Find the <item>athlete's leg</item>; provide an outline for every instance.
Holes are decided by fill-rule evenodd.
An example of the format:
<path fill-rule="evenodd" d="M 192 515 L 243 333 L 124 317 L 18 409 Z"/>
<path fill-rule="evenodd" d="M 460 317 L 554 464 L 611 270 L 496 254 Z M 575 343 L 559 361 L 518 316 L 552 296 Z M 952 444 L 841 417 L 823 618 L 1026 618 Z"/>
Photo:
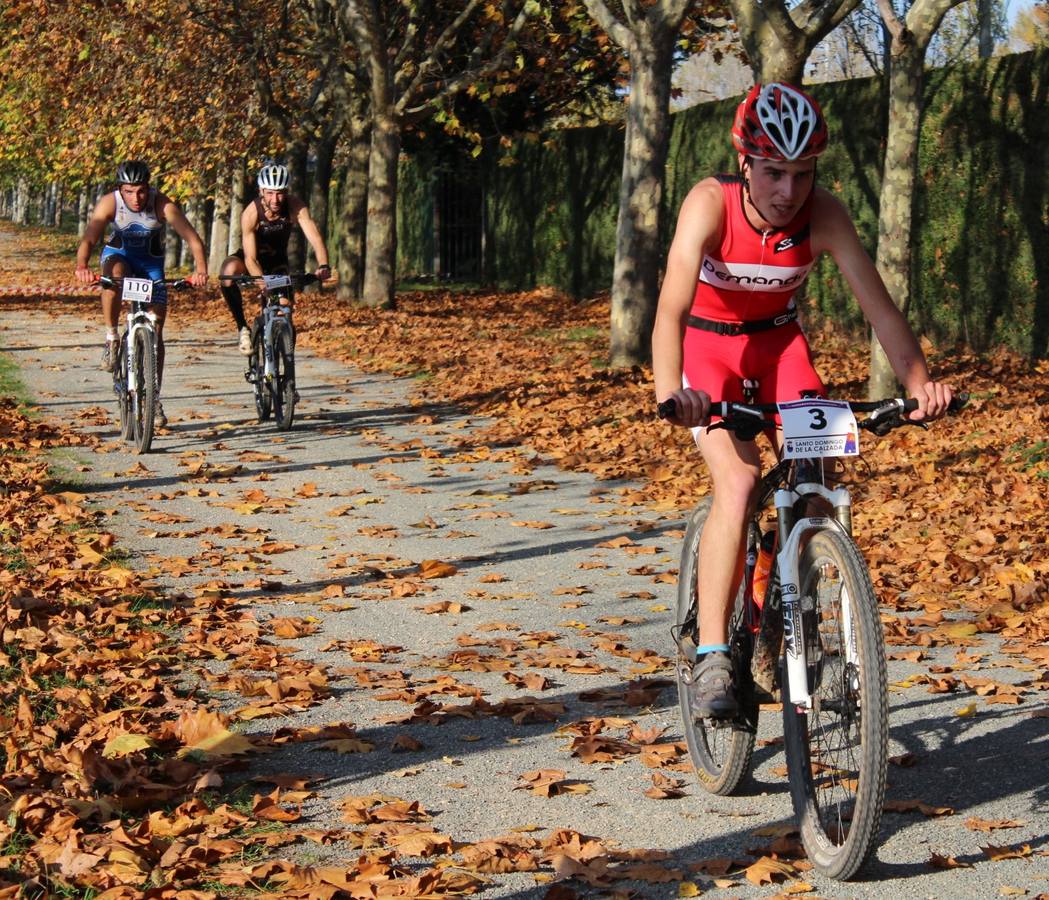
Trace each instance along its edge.
<path fill-rule="evenodd" d="M 103 288 L 101 292 L 102 311 L 105 328 L 105 342 L 100 367 L 106 371 L 112 371 L 115 355 L 115 345 L 118 334 L 120 302 L 117 290 L 112 288 Z M 132 274 L 130 264 L 121 253 L 104 247 L 100 257 L 100 266 L 101 274 L 108 277 L 122 277 Z"/>
<path fill-rule="evenodd" d="M 250 354 L 250 334 L 244 313 L 242 293 L 238 284 L 222 280 L 222 276 L 238 276 L 247 274 L 247 269 L 242 258 L 237 255 L 231 255 L 224 261 L 220 270 L 220 290 L 237 327 L 240 340 L 239 348 L 242 353 Z"/>
<path fill-rule="evenodd" d="M 760 476 L 760 453 L 754 441 L 743 441 L 727 430 L 711 431 L 704 429 L 697 441 L 711 474 L 713 502 L 700 541 L 697 591 L 699 622 L 699 646 L 719 645 L 727 641 L 727 628 L 742 571 L 742 563 L 747 521 L 751 513 Z"/>
<path fill-rule="evenodd" d="M 697 585 L 700 647 L 726 643 L 728 622 L 740 575 L 743 543 L 747 521 L 760 475 L 760 455 L 753 441 L 741 441 L 728 430 L 694 429 L 696 440 L 710 471 L 713 491 L 713 504 L 703 532 L 699 550 L 699 570 L 701 576 Z M 687 328 L 684 344 L 684 382 L 686 386 L 706 391 L 713 401 L 741 401 L 743 397 L 741 358 L 747 347 L 748 337 L 721 335 Z"/>

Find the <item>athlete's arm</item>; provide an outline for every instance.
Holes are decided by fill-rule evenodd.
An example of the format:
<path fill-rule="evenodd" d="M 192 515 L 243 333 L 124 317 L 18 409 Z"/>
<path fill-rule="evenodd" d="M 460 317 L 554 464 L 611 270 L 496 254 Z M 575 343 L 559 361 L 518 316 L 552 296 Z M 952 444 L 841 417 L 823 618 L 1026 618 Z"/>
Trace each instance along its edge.
<path fill-rule="evenodd" d="M 257 259 L 257 250 L 256 231 L 258 223 L 258 213 L 256 203 L 252 202 L 245 206 L 241 216 L 242 244 L 245 266 L 249 274 L 259 277 L 264 274 L 263 270 Z"/>
<path fill-rule="evenodd" d="M 328 263 L 328 255 L 324 240 L 305 203 L 296 197 L 289 197 L 289 216 L 298 224 L 306 238 L 312 247 L 318 263 L 317 275 L 320 280 L 326 280 L 330 273 L 330 267 Z"/>
<path fill-rule="evenodd" d="M 179 206 L 169 198 L 158 192 L 156 200 L 159 217 L 163 221 L 167 221 L 181 238 L 188 243 L 194 258 L 195 271 L 188 279 L 191 284 L 198 287 L 206 285 L 208 277 L 207 268 L 207 261 L 203 243 L 196 230 L 186 217 Z"/>
<path fill-rule="evenodd" d="M 682 348 L 687 320 L 694 296 L 704 253 L 721 232 L 723 213 L 722 189 L 715 179 L 708 178 L 695 185 L 686 197 L 681 207 L 674 237 L 668 255 L 666 271 L 660 293 L 652 337 L 652 357 L 657 402 L 662 402 L 670 398 L 675 399 L 677 410 L 674 422 L 692 427 L 704 424 L 709 420 L 710 396 L 697 385 L 689 389 L 682 389 L 683 352 Z"/>
<path fill-rule="evenodd" d="M 909 394 L 918 400 L 919 408 L 910 417 L 915 419 L 934 418 L 943 415 L 952 396 L 951 387 L 932 379 L 924 354 L 904 315 L 892 300 L 877 268 L 862 244 L 849 214 L 839 200 L 824 190 L 817 189 L 812 216 L 813 228 L 813 249 L 816 254 L 824 250 L 830 253 L 847 281 L 886 354 L 894 372 Z"/>
<path fill-rule="evenodd" d="M 90 266 L 90 259 L 94 248 L 102 237 L 108 224 L 115 219 L 116 211 L 116 204 L 113 192 L 107 192 L 97 203 L 77 249 L 75 277 L 81 283 L 90 284 L 95 281 L 95 275 Z"/>

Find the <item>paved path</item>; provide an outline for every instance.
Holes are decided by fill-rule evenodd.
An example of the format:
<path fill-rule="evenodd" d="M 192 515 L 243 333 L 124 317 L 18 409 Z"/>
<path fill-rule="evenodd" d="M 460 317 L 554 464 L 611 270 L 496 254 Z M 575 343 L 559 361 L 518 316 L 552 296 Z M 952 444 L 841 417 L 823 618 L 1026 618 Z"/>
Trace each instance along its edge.
<path fill-rule="evenodd" d="M 687 779 L 683 799 L 650 800 L 653 772 L 638 755 L 589 765 L 569 752 L 575 734 L 557 730 L 588 717 L 620 716 L 670 742 L 681 739 L 675 692 L 665 685 L 680 520 L 629 505 L 623 487 L 534 463 L 532 451 L 516 447 L 464 453 L 456 441 L 476 424 L 456 409 L 413 404 L 407 382 L 360 372 L 299 352 L 300 413 L 290 434 L 257 422 L 232 335 L 189 330 L 173 316 L 163 399 L 171 422 L 147 456 L 132 455 L 117 437 L 108 377 L 97 369 L 99 325 L 44 310 L 0 319 L 0 351 L 16 360 L 42 410 L 102 435 L 105 444 L 68 460 L 71 478 L 105 510 L 122 546 L 170 592 L 193 597 L 217 580 L 243 613 L 266 623 L 292 617 L 302 637 L 271 637 L 287 659 L 324 666 L 332 689 L 326 700 L 305 710 L 244 722 L 245 733 L 270 734 L 277 728 L 349 721 L 374 751 L 340 754 L 300 742 L 252 759 L 247 774 L 324 773 L 317 798 L 304 806 L 311 826 L 340 828 L 340 799 L 377 792 L 420 803 L 434 815 L 434 828 L 460 842 L 495 837 L 520 827 L 571 828 L 626 848 L 666 849 L 680 867 L 769 845 L 768 829 L 791 819 L 776 713 L 765 714 L 753 779 L 742 798 L 708 797 L 682 772 L 664 769 L 667 777 Z M 823 897 L 994 897 L 1003 885 L 1019 886 L 1030 896 L 1049 891 L 1049 857 L 988 862 L 980 846 L 1027 843 L 1044 852 L 1049 811 L 1047 719 L 1032 718 L 1032 707 L 982 707 L 974 718 L 955 715 L 965 700 L 913 687 L 893 692 L 892 753 L 915 753 L 917 765 L 891 769 L 889 798 L 953 807 L 955 815 L 886 814 L 878 858 L 858 883 L 846 886 L 808 877 Z M 434 702 L 469 705 L 475 690 L 489 703 L 535 697 L 522 725 L 506 715 L 425 717 L 415 704 L 429 691 Z M 523 772 L 558 768 L 589 791 L 546 798 L 515 788 Z M 529 875 L 499 876 L 484 896 L 541 897 L 547 891 Z M 688 872 L 708 896 L 767 896 L 783 887 L 716 887 L 707 874 Z M 353 852 L 338 844 L 289 851 L 302 860 L 328 863 Z M 968 817 L 1020 820 L 1022 827 L 986 834 L 963 827 Z M 933 852 L 976 864 L 970 870 L 937 871 L 925 864 Z M 676 897 L 678 884 L 632 883 L 639 897 Z M 456 567 L 448 577 L 421 578 L 417 568 L 428 559 Z M 547 684 L 513 685 L 504 678 L 501 660 L 515 676 L 545 676 Z M 995 679 L 1030 680 L 1032 672 L 996 667 Z M 926 669 L 894 661 L 892 681 Z M 412 751 L 390 752 L 406 735 L 421 745 Z M 229 693 L 221 703 L 230 712 L 247 701 Z M 612 725 L 604 734 L 625 740 L 628 727 Z M 213 676 L 231 671 L 229 662 L 207 665 Z M 412 687 L 402 700 L 376 699 Z M 623 691 L 639 677 L 647 690 Z M 946 664 L 955 653 L 932 651 Z"/>

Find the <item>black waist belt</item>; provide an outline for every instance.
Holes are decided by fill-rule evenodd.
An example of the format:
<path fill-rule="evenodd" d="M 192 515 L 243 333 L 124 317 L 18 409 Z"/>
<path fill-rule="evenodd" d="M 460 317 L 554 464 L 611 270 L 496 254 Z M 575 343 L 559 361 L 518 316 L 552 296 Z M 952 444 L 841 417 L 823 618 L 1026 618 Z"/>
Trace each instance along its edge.
<path fill-rule="evenodd" d="M 796 320 L 798 316 L 797 309 L 791 309 L 782 314 L 771 318 L 741 322 L 727 322 L 712 320 L 693 315 L 689 316 L 687 322 L 689 327 L 712 332 L 722 335 L 739 335 L 753 333 L 783 326 Z"/>

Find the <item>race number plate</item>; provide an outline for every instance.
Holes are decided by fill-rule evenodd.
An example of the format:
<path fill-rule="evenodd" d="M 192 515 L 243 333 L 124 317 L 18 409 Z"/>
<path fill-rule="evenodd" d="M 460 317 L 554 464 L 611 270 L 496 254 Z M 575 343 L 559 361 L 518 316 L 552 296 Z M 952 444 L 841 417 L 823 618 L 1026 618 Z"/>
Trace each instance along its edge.
<path fill-rule="evenodd" d="M 291 278 L 287 275 L 263 275 L 264 289 L 270 291 L 277 289 L 291 286 Z"/>
<path fill-rule="evenodd" d="M 150 302 L 153 290 L 153 282 L 148 279 L 125 277 L 122 283 L 122 298 L 124 301 L 146 303 Z"/>
<path fill-rule="evenodd" d="M 782 422 L 784 458 L 827 457 L 852 456 L 859 453 L 858 430 L 856 420 L 847 403 L 818 399 L 809 399 L 778 404 Z"/>

